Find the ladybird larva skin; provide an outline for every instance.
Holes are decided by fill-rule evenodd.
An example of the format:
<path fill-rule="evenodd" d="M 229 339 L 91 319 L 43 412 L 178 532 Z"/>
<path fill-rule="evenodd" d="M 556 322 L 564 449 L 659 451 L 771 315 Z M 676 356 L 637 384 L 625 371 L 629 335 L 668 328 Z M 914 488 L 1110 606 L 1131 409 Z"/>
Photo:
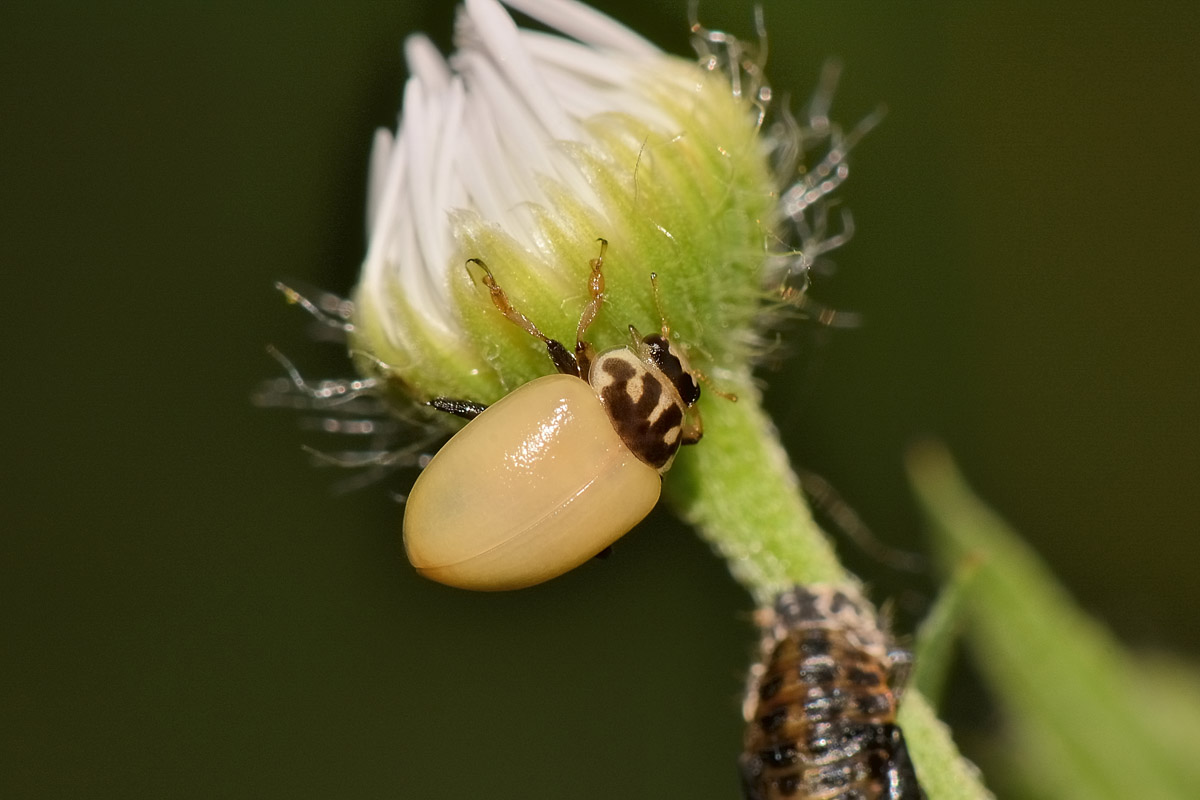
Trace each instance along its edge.
<path fill-rule="evenodd" d="M 895 653 L 871 606 L 850 587 L 812 586 L 795 588 L 778 596 L 773 608 L 762 613 L 761 663 L 752 670 L 743 711 L 747 724 L 744 752 L 740 760 L 744 793 L 747 800 L 925 800 L 896 718 L 899 687 L 894 686 Z"/>
<path fill-rule="evenodd" d="M 413 566 L 426 577 L 459 588 L 490 591 L 524 588 L 553 578 L 594 557 L 642 520 L 656 504 L 661 490 L 659 471 L 636 457 L 622 441 L 597 394 L 586 381 L 560 373 L 532 380 L 490 407 L 447 442 L 417 479 L 406 506 L 403 525 L 405 549 Z"/>

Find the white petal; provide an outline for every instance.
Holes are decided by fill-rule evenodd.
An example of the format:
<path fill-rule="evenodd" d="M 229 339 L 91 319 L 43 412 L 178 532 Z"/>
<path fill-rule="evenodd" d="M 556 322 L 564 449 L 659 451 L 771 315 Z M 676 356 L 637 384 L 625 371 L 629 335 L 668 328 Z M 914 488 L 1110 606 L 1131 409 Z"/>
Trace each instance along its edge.
<path fill-rule="evenodd" d="M 465 8 L 483 49 L 490 58 L 493 66 L 513 88 L 519 90 L 519 99 L 532 115 L 545 129 L 543 136 L 560 139 L 569 138 L 575 131 L 560 106 L 554 103 L 538 69 L 521 44 L 515 24 L 496 0 L 467 0 Z"/>
<path fill-rule="evenodd" d="M 406 62 L 410 72 L 415 78 L 424 83 L 433 91 L 445 91 L 448 87 L 451 75 L 448 65 L 434 44 L 423 34 L 415 34 L 406 39 L 404 49 Z"/>
<path fill-rule="evenodd" d="M 610 48 L 631 55 L 652 55 L 661 54 L 659 48 L 617 21 L 592 8 L 572 0 L 504 0 L 505 4 L 554 29 L 595 47 Z"/>
<path fill-rule="evenodd" d="M 375 134 L 371 151 L 368 169 L 367 226 L 367 236 L 369 237 L 376 226 L 379 212 L 387 185 L 387 177 L 391 164 L 393 137 L 388 129 L 378 129 Z"/>

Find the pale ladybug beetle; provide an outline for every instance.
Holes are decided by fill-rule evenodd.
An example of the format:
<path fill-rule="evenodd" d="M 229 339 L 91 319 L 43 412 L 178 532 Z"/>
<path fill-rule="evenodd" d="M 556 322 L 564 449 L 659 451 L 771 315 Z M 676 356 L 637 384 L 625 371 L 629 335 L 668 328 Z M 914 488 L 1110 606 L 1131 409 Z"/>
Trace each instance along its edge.
<path fill-rule="evenodd" d="M 476 258 L 467 262 L 480 268 L 495 307 L 509 320 L 543 342 L 558 373 L 534 379 L 488 407 L 468 401 L 435 397 L 430 406 L 471 420 L 433 458 L 415 482 L 407 501 L 403 525 L 404 544 L 411 563 L 423 576 L 451 586 L 477 590 L 507 590 L 530 586 L 555 577 L 602 553 L 650 512 L 660 496 L 662 474 L 668 470 L 680 445 L 698 442 L 703 432 L 695 404 L 700 397 L 699 376 L 669 341 L 670 332 L 660 307 L 661 332 L 643 338 L 631 324 L 632 344 L 596 353 L 584 337 L 604 302 L 603 260 L 608 244 L 601 238 L 600 256 L 590 261 L 589 303 L 584 307 L 577 328 L 574 352 L 547 336 L 512 305 L 487 266 Z M 657 303 L 656 276 L 650 275 Z"/>

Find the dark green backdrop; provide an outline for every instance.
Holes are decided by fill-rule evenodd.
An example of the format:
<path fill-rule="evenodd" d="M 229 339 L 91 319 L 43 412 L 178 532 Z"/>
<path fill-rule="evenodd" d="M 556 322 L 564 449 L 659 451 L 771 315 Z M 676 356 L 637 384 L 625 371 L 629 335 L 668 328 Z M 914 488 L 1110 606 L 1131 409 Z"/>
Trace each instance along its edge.
<path fill-rule="evenodd" d="M 271 290 L 276 277 L 293 276 L 345 292 L 361 256 L 365 166 L 373 127 L 392 121 L 402 84 L 398 42 L 419 27 L 447 42 L 449 3 L 8 4 L 0 13 L 0 174 L 5 343 L 4 492 L 0 541 L 0 794 L 10 797 L 734 798 L 740 681 L 750 644 L 749 603 L 716 559 L 683 527 L 659 511 L 608 560 L 536 589 L 500 597 L 459 593 L 417 579 L 398 548 L 399 509 L 381 488 L 333 497 L 330 474 L 309 468 L 291 418 L 250 408 L 249 389 L 278 370 L 263 345 L 280 344 L 314 376 L 344 371 L 338 353 L 303 341 L 301 315 Z M 769 400 L 796 460 L 831 479 L 885 539 L 919 548 L 919 525 L 899 468 L 903 447 L 920 433 L 945 437 L 980 490 L 1026 534 L 1083 602 L 1132 643 L 1195 655 L 1200 457 L 1196 235 L 1200 190 L 1200 6 L 1189 3 L 863 3 L 767 1 L 774 85 L 804 98 L 827 55 L 847 65 L 835 110 L 849 123 L 886 101 L 891 113 L 859 148 L 846 198 L 860 231 L 818 293 L 832 305 L 864 311 L 869 324 L 851 333 L 798 332 L 797 357 L 772 376 Z M 684 0 L 611 0 L 602 6 L 677 52 L 687 51 Z M 842 544 L 853 564 L 905 610 L 918 611 L 932 583 L 889 571 Z M 969 685 L 956 691 L 953 718 L 981 735 L 993 720 Z M 702 10 L 712 24 L 750 31 L 750 2 L 709 3 Z"/>

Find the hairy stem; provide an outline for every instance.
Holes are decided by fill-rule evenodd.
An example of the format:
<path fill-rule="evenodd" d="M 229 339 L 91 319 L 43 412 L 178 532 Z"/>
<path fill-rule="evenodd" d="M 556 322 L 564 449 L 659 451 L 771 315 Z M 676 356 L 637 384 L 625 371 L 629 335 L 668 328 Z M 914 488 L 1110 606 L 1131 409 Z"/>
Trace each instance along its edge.
<path fill-rule="evenodd" d="M 797 584 L 841 583 L 853 580 L 838 561 L 828 539 L 811 515 L 772 422 L 761 407 L 761 394 L 746 374 L 733 385 L 723 381 L 722 388 L 735 391 L 737 403 L 711 395 L 703 407 L 705 435 L 702 443 L 681 453 L 667 480 L 666 490 L 673 505 L 726 560 L 735 578 L 762 604 L 770 603 L 777 594 Z"/>

